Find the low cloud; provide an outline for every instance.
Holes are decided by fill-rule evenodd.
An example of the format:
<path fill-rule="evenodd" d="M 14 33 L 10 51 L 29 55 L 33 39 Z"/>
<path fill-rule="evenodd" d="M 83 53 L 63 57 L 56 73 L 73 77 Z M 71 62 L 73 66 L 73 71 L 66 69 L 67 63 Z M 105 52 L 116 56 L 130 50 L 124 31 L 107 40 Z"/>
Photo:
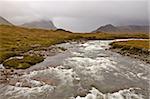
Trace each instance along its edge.
<path fill-rule="evenodd" d="M 42 1 L 38 0 L 40 1 L 0 1 L 0 16 L 2 16 L 6 18 L 10 21 L 15 24 L 21 24 L 35 20 L 44 19 L 49 19 L 53 21 L 57 27 L 62 28 L 64 28 L 68 30 L 80 32 L 86 32 L 91 31 L 98 27 L 102 25 L 108 24 L 110 23 L 116 25 L 144 25 L 148 25 L 148 0 L 142 0 L 134 1 L 136 0 L 126 1 L 127 0 L 119 1 L 121 0 L 115 1 L 108 1 L 110 0 L 102 1 L 52 1 Z"/>

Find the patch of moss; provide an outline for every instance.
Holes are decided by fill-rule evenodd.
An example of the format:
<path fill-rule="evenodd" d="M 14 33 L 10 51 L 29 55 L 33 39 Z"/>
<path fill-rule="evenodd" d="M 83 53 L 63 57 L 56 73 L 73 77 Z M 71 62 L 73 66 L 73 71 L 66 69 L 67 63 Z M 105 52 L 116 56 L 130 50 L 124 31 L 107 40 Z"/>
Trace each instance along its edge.
<path fill-rule="evenodd" d="M 28 63 L 31 65 L 33 65 L 37 63 L 41 62 L 45 59 L 41 56 L 33 55 L 32 56 L 26 55 L 25 57 L 24 55 L 23 62 Z"/>
<path fill-rule="evenodd" d="M 5 60 L 11 57 L 18 55 L 18 53 L 17 52 L 9 51 L 1 51 L 0 54 L 0 63 L 1 63 Z"/>
<path fill-rule="evenodd" d="M 35 64 L 43 61 L 45 59 L 41 56 L 33 55 L 31 56 L 27 55 L 22 58 L 24 59 L 18 59 L 16 58 L 5 61 L 3 64 L 6 68 L 22 69 L 24 69 L 28 68 L 33 65 L 35 65 Z"/>
<path fill-rule="evenodd" d="M 10 68 L 21 69 L 25 69 L 31 66 L 30 64 L 26 63 L 25 63 L 20 59 L 18 59 L 14 58 L 16 59 L 12 59 L 5 62 L 2 64 L 6 67 L 4 68 Z"/>

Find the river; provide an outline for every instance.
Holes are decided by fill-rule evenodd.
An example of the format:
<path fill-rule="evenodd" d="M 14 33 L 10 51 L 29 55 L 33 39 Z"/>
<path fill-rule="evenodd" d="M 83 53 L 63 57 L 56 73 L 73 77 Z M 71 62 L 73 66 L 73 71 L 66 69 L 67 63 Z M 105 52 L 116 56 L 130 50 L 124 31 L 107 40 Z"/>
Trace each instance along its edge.
<path fill-rule="evenodd" d="M 149 99 L 149 78 L 150 64 L 144 62 L 137 59 L 134 59 L 127 56 L 123 56 L 117 53 L 108 50 L 109 44 L 113 40 L 97 40 L 93 41 L 88 41 L 84 43 L 78 43 L 74 42 L 70 43 L 64 43 L 55 46 L 63 47 L 67 49 L 67 50 L 54 56 L 48 57 L 43 62 L 36 65 L 24 71 L 24 75 L 18 78 L 21 79 L 14 85 L 16 86 L 11 85 L 1 84 L 0 87 L 0 99 Z"/>

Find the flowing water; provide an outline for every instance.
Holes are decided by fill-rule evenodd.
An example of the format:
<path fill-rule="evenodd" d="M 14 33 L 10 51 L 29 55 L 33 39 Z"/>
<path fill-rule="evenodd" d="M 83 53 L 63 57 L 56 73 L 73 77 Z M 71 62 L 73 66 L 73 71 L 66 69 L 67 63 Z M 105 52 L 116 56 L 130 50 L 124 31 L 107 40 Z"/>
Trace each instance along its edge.
<path fill-rule="evenodd" d="M 150 65 L 142 61 L 118 54 L 107 49 L 109 48 L 109 44 L 113 40 L 98 40 L 94 41 L 90 41 L 83 43 L 77 43 L 75 42 L 71 43 L 67 43 L 56 45 L 68 49 L 68 50 L 62 53 L 57 54 L 57 55 L 46 58 L 45 61 L 30 68 L 24 71 L 25 73 L 18 79 L 22 79 L 16 83 L 15 86 L 3 84 L 0 85 L 0 99 L 149 99 L 149 77 Z"/>

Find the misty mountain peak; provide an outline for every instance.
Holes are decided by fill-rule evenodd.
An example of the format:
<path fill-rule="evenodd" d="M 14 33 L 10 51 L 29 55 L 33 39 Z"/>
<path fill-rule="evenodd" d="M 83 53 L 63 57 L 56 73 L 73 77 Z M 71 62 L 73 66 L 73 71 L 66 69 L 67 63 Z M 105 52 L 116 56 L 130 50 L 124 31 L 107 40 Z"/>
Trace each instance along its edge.
<path fill-rule="evenodd" d="M 111 24 L 108 24 L 100 27 L 95 31 L 93 32 L 98 32 L 96 31 L 101 32 L 108 32 L 112 31 L 115 32 L 119 30 L 115 27 L 115 26 Z"/>
<path fill-rule="evenodd" d="M 23 27 L 34 28 L 46 29 L 55 30 L 57 29 L 51 20 L 37 20 L 39 21 L 34 21 L 27 23 L 25 23 L 22 25 Z"/>
<path fill-rule="evenodd" d="M 111 24 L 107 24 L 107 25 L 101 27 L 115 27 L 115 26 Z"/>
<path fill-rule="evenodd" d="M 12 23 L 11 23 L 7 20 L 1 16 L 0 17 L 0 24 L 8 25 L 12 25 Z"/>
<path fill-rule="evenodd" d="M 99 27 L 99 28 L 92 32 L 109 32 L 107 33 L 111 32 L 115 32 L 122 33 L 120 32 L 132 33 L 136 33 L 140 32 L 147 33 L 149 32 L 149 26 L 142 26 L 134 25 L 120 26 L 115 26 L 111 24 L 107 24 L 107 25 Z"/>

